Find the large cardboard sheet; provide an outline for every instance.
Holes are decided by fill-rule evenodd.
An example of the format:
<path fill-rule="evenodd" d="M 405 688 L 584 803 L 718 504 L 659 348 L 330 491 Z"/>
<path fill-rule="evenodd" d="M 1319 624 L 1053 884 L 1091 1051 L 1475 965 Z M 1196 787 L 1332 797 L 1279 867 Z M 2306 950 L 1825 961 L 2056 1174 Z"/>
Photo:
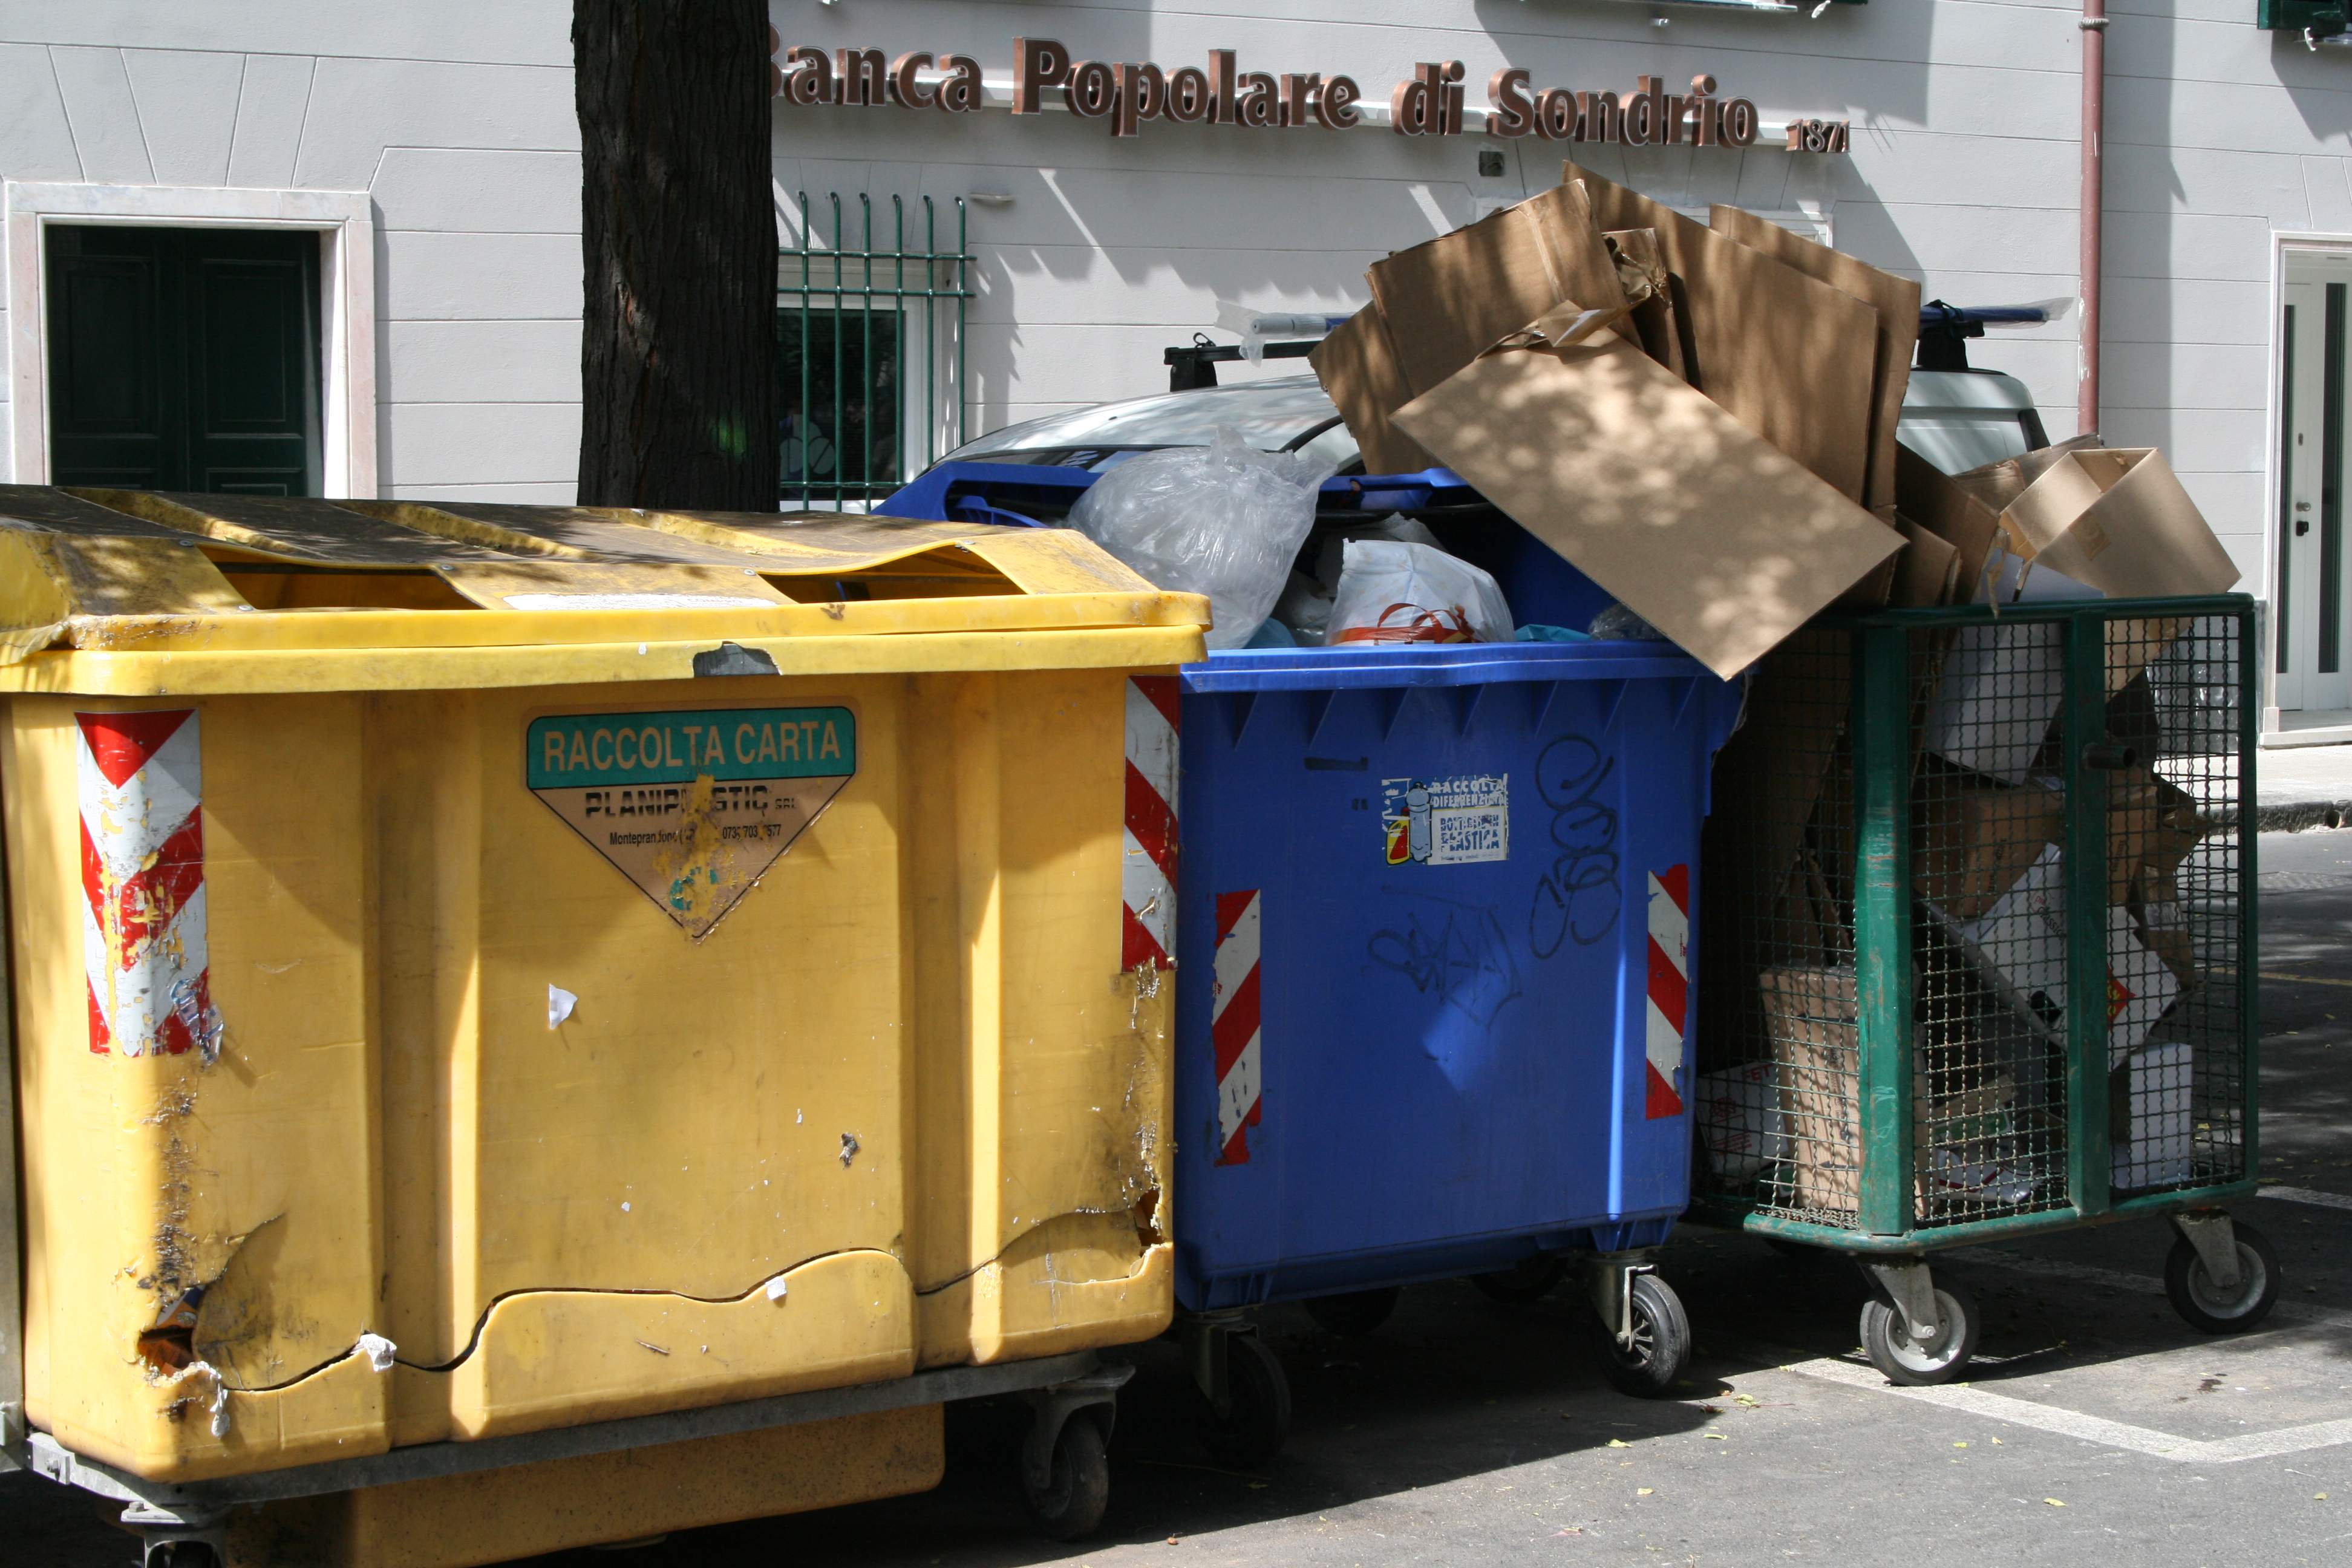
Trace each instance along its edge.
<path fill-rule="evenodd" d="M 1379 304 L 1366 306 L 1314 347 L 1308 361 L 1358 444 L 1366 472 L 1373 475 L 1414 473 L 1436 465 L 1433 459 L 1391 422 L 1392 412 L 1412 398 Z"/>
<path fill-rule="evenodd" d="M 1614 308 L 1623 297 L 1614 263 L 1591 220 L 1583 191 L 1563 185 L 1377 263 L 1367 273 L 1374 301 L 1319 344 L 1308 358 L 1373 473 L 1413 472 L 1433 466 L 1433 459 L 1391 422 L 1394 411 L 1441 383 L 1494 343 L 1567 300 L 1591 308 Z"/>
<path fill-rule="evenodd" d="M 1388 257 L 1367 270 L 1373 299 L 1381 308 L 1405 382 L 1415 397 L 1431 391 L 1490 347 L 1566 301 L 1589 309 L 1612 309 L 1623 301 L 1622 287 L 1582 190 L 1564 184 L 1447 235 Z"/>
<path fill-rule="evenodd" d="M 1873 381 L 1873 407 L 1864 500 L 1874 509 L 1895 502 L 1896 430 L 1917 338 L 1922 289 L 1918 282 L 1891 274 L 1737 207 L 1717 204 L 1710 210 L 1711 228 L 1870 305 L 1877 315 Z"/>
<path fill-rule="evenodd" d="M 1899 550 L 1902 537 L 1624 340 L 1608 336 L 1561 342 L 1561 313 L 1484 355 L 1396 414 L 1396 423 L 1515 520 L 1718 675 L 1737 674 Z"/>
<path fill-rule="evenodd" d="M 1604 230 L 1654 228 L 1677 288 L 1676 312 L 1685 320 L 1692 383 L 1748 426 L 1849 499 L 1860 501 L 1866 489 L 1878 333 L 1876 313 L 1869 304 L 1570 163 L 1563 179 L 1583 184 L 1594 220 Z"/>
<path fill-rule="evenodd" d="M 1899 442 L 1896 449 L 1897 506 L 1899 515 L 1956 548 L 1957 581 L 1953 603 L 1978 603 L 1986 594 L 1986 565 L 2000 547 L 2002 537 L 1998 510 Z"/>
<path fill-rule="evenodd" d="M 2066 452 L 2034 479 L 2003 512 L 2002 522 L 2015 546 L 2035 562 L 2116 598 L 2221 594 L 2234 586 L 2242 574 L 2159 453 L 2152 449 L 2092 448 Z"/>

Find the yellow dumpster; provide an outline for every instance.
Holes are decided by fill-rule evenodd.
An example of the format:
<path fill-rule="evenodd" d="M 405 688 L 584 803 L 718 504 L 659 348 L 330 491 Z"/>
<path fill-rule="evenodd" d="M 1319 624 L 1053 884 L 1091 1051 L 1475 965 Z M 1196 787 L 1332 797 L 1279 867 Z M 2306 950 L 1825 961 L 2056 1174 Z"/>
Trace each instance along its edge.
<path fill-rule="evenodd" d="M 1151 963 L 1122 969 L 1130 679 L 1202 657 L 1202 600 L 1160 593 L 1074 533 L 865 520 L 0 489 L 0 738 L 23 1176 L 25 1413 L 37 1437 L 92 1475 L 175 1487 L 428 1446 L 509 1437 L 1073 1353 L 1156 1335 L 1169 1321 L 1167 988 Z M 937 1468 L 936 1399 L 929 1422 L 849 1411 L 840 1421 L 886 1432 L 893 1463 L 841 1460 L 814 1503 L 929 1484 Z M 729 1495 L 661 1528 L 748 1511 Z"/>

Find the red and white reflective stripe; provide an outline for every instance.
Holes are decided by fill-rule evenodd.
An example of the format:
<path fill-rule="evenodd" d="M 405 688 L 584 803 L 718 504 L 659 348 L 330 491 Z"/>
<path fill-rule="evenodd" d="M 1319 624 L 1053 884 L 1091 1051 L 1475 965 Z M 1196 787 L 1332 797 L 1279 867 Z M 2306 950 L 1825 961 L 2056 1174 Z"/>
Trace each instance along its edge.
<path fill-rule="evenodd" d="M 1253 889 L 1217 895 L 1212 1033 L 1215 1069 L 1219 1149 L 1214 1163 L 1237 1164 L 1248 1162 L 1245 1129 L 1261 1121 L 1260 998 L 1261 921 L 1259 890 Z"/>
<path fill-rule="evenodd" d="M 1678 1116 L 1685 1107 L 1677 1084 L 1684 1059 L 1689 1001 L 1689 902 L 1687 865 L 1678 865 L 1663 873 L 1651 872 L 1648 880 L 1648 998 L 1646 1033 L 1646 1118 L 1654 1119 Z"/>
<path fill-rule="evenodd" d="M 1175 948 L 1177 838 L 1176 804 L 1180 762 L 1180 679 L 1171 676 L 1130 677 L 1127 694 L 1125 732 L 1125 827 L 1122 873 L 1123 930 L 1121 969 L 1131 971 L 1141 965 L 1171 967 Z"/>
<path fill-rule="evenodd" d="M 216 1057 L 222 1028 L 209 995 L 208 952 L 202 825 L 200 728 L 194 710 L 79 714 L 78 791 L 84 892 L 84 946 L 91 1052 L 138 1057 L 159 1051 L 175 1055 L 197 1048 L 207 1061 Z"/>

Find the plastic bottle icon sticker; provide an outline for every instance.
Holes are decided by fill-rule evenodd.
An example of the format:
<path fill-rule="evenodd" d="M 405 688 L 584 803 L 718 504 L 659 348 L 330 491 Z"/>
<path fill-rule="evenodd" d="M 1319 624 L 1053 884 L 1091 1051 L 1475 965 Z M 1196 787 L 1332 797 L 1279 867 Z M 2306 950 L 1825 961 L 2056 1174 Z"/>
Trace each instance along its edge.
<path fill-rule="evenodd" d="M 1381 780 L 1381 824 L 1387 864 L 1449 865 L 1506 860 L 1508 857 L 1507 775 L 1465 775 L 1430 779 L 1399 778 Z"/>

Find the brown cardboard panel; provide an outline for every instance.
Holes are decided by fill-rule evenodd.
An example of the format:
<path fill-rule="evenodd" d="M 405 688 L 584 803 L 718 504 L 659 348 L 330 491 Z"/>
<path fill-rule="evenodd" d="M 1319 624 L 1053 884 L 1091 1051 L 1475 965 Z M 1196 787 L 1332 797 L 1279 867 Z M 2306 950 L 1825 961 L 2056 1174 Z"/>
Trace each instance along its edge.
<path fill-rule="evenodd" d="M 2158 452 L 2146 448 L 2087 448 L 2066 452 L 2034 479 L 2003 512 L 2003 525 L 2014 545 L 2034 562 L 2116 597 L 2217 594 L 2233 587 L 2242 574 Z"/>
<path fill-rule="evenodd" d="M 1381 307 L 1405 384 L 1415 396 L 1428 393 L 1493 345 L 1567 301 L 1587 308 L 1614 308 L 1625 299 L 1615 266 L 1593 222 L 1582 189 L 1563 185 L 1373 264 L 1367 274 L 1374 301 Z"/>
<path fill-rule="evenodd" d="M 2100 440 L 2096 435 L 2084 435 L 1952 476 L 1949 481 L 1998 514 L 2008 507 L 2039 476 L 2070 452 L 2097 448 Z"/>
<path fill-rule="evenodd" d="M 1955 603 L 1967 604 L 1980 602 L 1986 592 L 1985 567 L 2001 540 L 1998 510 L 1905 446 L 1896 449 L 1897 506 L 1900 514 L 1955 547 L 1957 578 Z"/>
<path fill-rule="evenodd" d="M 1398 413 L 1395 423 L 1513 518 L 1719 676 L 1743 669 L 1901 548 L 1901 537 L 1628 342 L 1609 338 L 1555 349 L 1546 345 L 1497 347 Z"/>
<path fill-rule="evenodd" d="M 1873 308 L 1853 296 L 1571 163 L 1562 177 L 1584 184 L 1594 218 L 1603 230 L 1653 227 L 1678 288 L 1675 309 L 1686 321 L 1690 381 L 1748 427 L 1853 500 L 1862 500 L 1868 466 L 1878 327 Z"/>
<path fill-rule="evenodd" d="M 1805 956 L 1827 963 L 1851 952 L 1851 933 L 1822 884 L 1830 879 L 1842 887 L 1853 869 L 1852 833 L 1824 826 L 1814 835 L 1819 858 L 1804 855 L 1809 823 L 1832 812 L 1824 791 L 1851 776 L 1836 763 L 1851 700 L 1852 634 L 1808 626 L 1759 662 L 1748 693 L 1746 721 L 1717 754 L 1712 773 L 1712 809 L 1703 826 L 1701 929 L 1697 1036 L 1702 1042 L 1745 1039 L 1753 1025 L 1754 977 L 1760 968 Z"/>
<path fill-rule="evenodd" d="M 1687 359 L 1682 338 L 1682 324 L 1673 304 L 1673 284 L 1654 229 L 1641 228 L 1611 232 L 1603 236 L 1616 259 L 1621 281 L 1625 284 L 1627 300 L 1636 301 L 1630 318 L 1645 353 L 1687 381 Z"/>
<path fill-rule="evenodd" d="M 1350 434 L 1357 439 L 1368 474 L 1413 473 L 1433 466 L 1435 462 L 1391 421 L 1391 413 L 1412 398 L 1380 307 L 1375 303 L 1365 307 L 1316 346 L 1307 357 L 1327 393 L 1330 395 Z"/>
<path fill-rule="evenodd" d="M 1922 293 L 1920 283 L 1882 270 L 1844 253 L 1819 244 L 1738 207 L 1717 205 L 1710 209 L 1711 228 L 1867 303 L 1877 312 L 1869 454 L 1864 493 L 1864 503 L 1874 508 L 1895 502 L 1895 431 L 1916 343 Z"/>
<path fill-rule="evenodd" d="M 1917 817 L 1914 874 L 1914 890 L 1958 921 L 1982 918 L 2041 857 L 2045 845 L 2058 841 L 2063 828 L 2063 794 L 2035 783 L 2020 786 L 1946 778 L 1927 791 Z"/>
<path fill-rule="evenodd" d="M 2141 765 L 2120 773 L 2109 781 L 2107 813 L 2108 902 L 2118 905 L 2130 900 L 2136 884 L 2144 889 L 2172 889 L 2179 866 L 2210 831 L 2194 796 Z"/>
<path fill-rule="evenodd" d="M 1906 541 L 1890 593 L 1890 603 L 1896 607 L 1930 607 L 1949 603 L 1958 581 L 1959 555 L 1957 546 L 1916 522 L 1897 516 L 1894 524 Z"/>

